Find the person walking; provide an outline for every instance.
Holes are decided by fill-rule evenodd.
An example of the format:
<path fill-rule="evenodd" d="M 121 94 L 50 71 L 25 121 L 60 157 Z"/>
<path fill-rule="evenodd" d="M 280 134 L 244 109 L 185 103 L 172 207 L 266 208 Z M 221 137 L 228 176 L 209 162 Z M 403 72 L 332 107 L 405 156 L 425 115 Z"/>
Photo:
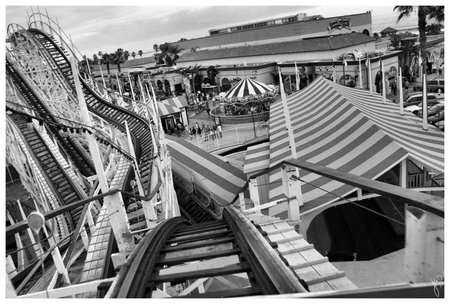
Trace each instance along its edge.
<path fill-rule="evenodd" d="M 215 124 L 214 124 L 212 128 L 212 139 L 214 140 L 216 137 L 217 131 L 216 133 L 217 127 Z"/>
<path fill-rule="evenodd" d="M 210 133 L 210 129 L 208 124 L 204 130 L 203 129 L 204 135 L 204 142 L 209 140 Z"/>
<path fill-rule="evenodd" d="M 222 129 L 220 124 L 218 125 L 217 126 L 217 132 L 218 138 L 222 138 Z"/>
<path fill-rule="evenodd" d="M 197 131 L 195 127 L 193 126 L 191 130 L 191 136 L 192 134 L 191 139 L 193 138 L 196 138 L 196 133 Z"/>

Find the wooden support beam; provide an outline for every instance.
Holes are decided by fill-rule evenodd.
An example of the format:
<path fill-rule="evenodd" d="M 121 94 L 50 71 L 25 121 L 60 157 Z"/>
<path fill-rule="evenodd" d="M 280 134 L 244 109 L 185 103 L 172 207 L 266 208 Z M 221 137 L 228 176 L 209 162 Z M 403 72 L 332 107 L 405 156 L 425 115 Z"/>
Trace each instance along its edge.
<path fill-rule="evenodd" d="M 105 193 L 78 201 L 65 206 L 60 207 L 57 209 L 47 212 L 43 214 L 45 219 L 46 220 L 50 219 L 64 213 L 69 212 L 77 207 L 82 206 L 95 200 L 99 200 L 107 196 L 112 195 L 121 191 L 117 189 L 115 189 Z M 27 221 L 25 220 L 10 226 L 6 227 L 6 237 L 9 237 L 24 230 L 28 228 Z"/>
<path fill-rule="evenodd" d="M 367 178 L 329 168 L 321 165 L 311 163 L 297 159 L 292 159 L 284 162 L 285 163 L 304 169 L 310 172 L 315 173 L 352 186 L 393 199 L 395 199 L 405 203 L 419 208 L 444 218 L 444 198 L 417 192 Z"/>

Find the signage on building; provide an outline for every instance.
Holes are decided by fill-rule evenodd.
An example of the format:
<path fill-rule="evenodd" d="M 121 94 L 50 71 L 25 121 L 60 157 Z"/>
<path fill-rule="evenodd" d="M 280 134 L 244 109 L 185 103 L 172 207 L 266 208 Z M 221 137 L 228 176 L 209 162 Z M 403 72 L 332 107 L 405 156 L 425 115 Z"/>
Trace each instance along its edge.
<path fill-rule="evenodd" d="M 328 28 L 329 32 L 330 32 L 337 29 L 340 30 L 344 28 L 346 28 L 350 29 L 351 23 L 350 18 L 336 18 L 330 22 Z"/>

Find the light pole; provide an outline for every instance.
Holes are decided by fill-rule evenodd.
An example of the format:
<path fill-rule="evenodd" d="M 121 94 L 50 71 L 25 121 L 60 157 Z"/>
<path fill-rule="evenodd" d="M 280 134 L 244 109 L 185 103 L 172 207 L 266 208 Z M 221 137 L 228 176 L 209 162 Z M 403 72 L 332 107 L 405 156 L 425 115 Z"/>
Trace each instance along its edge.
<path fill-rule="evenodd" d="M 252 118 L 254 133 L 254 138 L 256 138 L 256 131 L 254 117 L 254 110 L 253 106 L 249 109 L 251 110 Z"/>

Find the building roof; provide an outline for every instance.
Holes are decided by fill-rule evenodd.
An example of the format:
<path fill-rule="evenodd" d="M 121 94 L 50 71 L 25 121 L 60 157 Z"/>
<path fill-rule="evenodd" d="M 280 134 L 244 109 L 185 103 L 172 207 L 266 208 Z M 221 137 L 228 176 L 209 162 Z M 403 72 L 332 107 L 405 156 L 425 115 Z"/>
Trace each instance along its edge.
<path fill-rule="evenodd" d="M 297 158 L 302 160 L 371 179 L 376 179 L 405 159 L 410 159 L 438 172 L 444 172 L 444 133 L 430 124 L 428 131 L 422 130 L 422 120 L 408 111 L 400 115 L 399 106 L 391 102 L 383 103 L 382 96 L 362 90 L 346 87 L 320 77 L 304 89 L 289 96 L 287 102 L 290 119 L 294 134 Z M 305 182 L 302 187 L 304 205 L 300 208 L 302 212 L 318 208 L 325 203 L 331 203 L 357 191 L 354 187 L 306 171 L 301 173 L 301 177 Z M 292 159 L 282 101 L 277 101 L 270 108 L 270 168 L 286 159 Z M 285 198 L 281 181 L 282 176 L 279 169 L 270 172 L 269 179 L 270 186 L 269 201 L 276 201 Z M 269 209 L 269 215 L 287 217 L 285 202 Z M 247 160 L 245 166 L 248 170 L 253 167 L 264 168 L 264 159 L 257 157 Z"/>
<path fill-rule="evenodd" d="M 314 38 L 278 43 L 265 44 L 230 48 L 218 49 L 206 51 L 200 51 L 187 53 L 180 57 L 177 62 L 179 63 L 183 62 L 230 58 L 271 55 L 279 54 L 298 53 L 308 52 L 329 51 L 343 48 L 351 46 L 375 41 L 375 39 L 364 34 L 360 33 L 350 33 L 348 34 L 342 34 L 334 36 Z"/>
<path fill-rule="evenodd" d="M 386 28 L 379 33 L 383 34 L 393 33 L 397 32 L 397 30 L 391 27 L 388 27 Z"/>

